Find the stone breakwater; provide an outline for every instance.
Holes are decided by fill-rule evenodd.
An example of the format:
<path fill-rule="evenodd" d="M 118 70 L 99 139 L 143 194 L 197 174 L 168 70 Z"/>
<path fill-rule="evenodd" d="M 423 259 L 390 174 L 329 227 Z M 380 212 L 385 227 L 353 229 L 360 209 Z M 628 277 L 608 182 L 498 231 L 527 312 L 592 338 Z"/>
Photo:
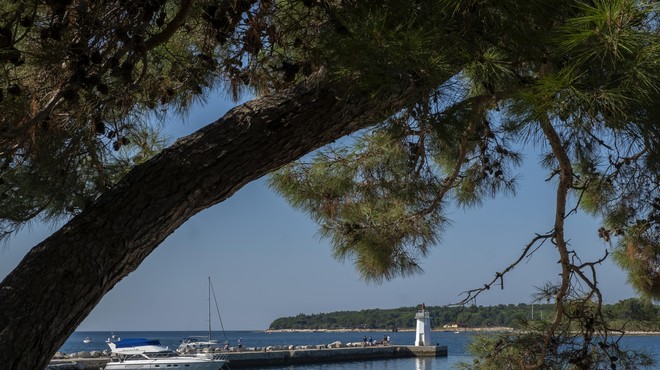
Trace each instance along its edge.
<path fill-rule="evenodd" d="M 248 348 L 241 351 L 218 352 L 206 350 L 205 352 L 222 353 L 229 361 L 229 367 L 233 369 L 249 367 L 286 366 L 286 365 L 351 361 L 360 361 L 412 357 L 447 357 L 447 346 L 426 346 L 422 347 L 391 345 L 365 346 L 363 342 L 342 344 L 341 342 L 334 342 L 326 345 L 290 346 L 272 346 L 257 348 Z M 54 358 L 47 370 L 97 370 L 104 367 L 106 363 L 111 361 L 107 351 L 96 351 L 94 352 L 67 355 L 61 354 L 59 359 Z M 77 358 L 73 355 L 83 356 Z"/>
<path fill-rule="evenodd" d="M 336 341 L 329 344 L 303 345 L 277 345 L 262 347 L 247 347 L 240 351 L 237 347 L 232 347 L 227 351 L 226 351 L 219 347 L 216 348 L 212 347 L 199 350 L 188 348 L 180 353 L 185 354 L 194 354 L 199 352 L 204 353 L 223 353 L 244 352 L 285 351 L 300 350 L 340 348 L 374 347 L 382 346 L 382 344 L 365 345 L 365 341 L 344 343 L 340 341 Z"/>
<path fill-rule="evenodd" d="M 430 346 L 426 347 L 404 346 L 359 346 L 327 347 L 319 346 L 315 349 L 283 350 L 229 353 L 226 357 L 229 361 L 229 367 L 233 369 L 251 367 L 284 366 L 317 363 L 324 363 L 348 361 L 361 361 L 413 357 L 447 357 L 447 346 Z"/>
<path fill-rule="evenodd" d="M 110 350 L 105 350 L 103 351 L 84 351 L 68 354 L 60 352 L 57 352 L 54 356 L 46 370 L 88 370 L 92 369 L 96 370 L 104 368 L 107 363 L 110 359 L 111 354 Z"/>
<path fill-rule="evenodd" d="M 77 352 L 69 354 L 58 352 L 54 355 L 53 359 L 62 360 L 73 358 L 89 358 L 108 357 L 112 354 L 110 350 L 104 350 L 102 351 L 85 351 Z"/>

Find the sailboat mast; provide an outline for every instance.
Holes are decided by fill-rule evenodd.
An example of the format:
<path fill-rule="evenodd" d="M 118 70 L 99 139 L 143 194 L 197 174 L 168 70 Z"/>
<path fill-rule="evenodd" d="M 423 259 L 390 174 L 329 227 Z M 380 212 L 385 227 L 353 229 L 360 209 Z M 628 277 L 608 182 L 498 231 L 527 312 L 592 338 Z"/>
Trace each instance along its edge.
<path fill-rule="evenodd" d="M 211 291 L 211 286 L 210 275 L 208 278 L 208 340 L 210 343 L 211 339 L 211 303 L 210 299 Z"/>

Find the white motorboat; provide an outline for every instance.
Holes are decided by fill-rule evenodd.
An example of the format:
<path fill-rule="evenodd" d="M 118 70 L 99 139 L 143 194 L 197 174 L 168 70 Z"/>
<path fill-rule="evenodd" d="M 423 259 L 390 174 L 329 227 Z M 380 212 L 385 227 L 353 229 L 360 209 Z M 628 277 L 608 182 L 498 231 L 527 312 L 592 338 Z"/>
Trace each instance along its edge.
<path fill-rule="evenodd" d="M 86 337 L 83 341 L 84 344 L 88 344 L 92 342 L 92 339 L 90 337 Z"/>
<path fill-rule="evenodd" d="M 190 336 L 182 339 L 180 344 L 176 352 L 183 353 L 190 351 L 198 351 L 202 350 L 206 348 L 219 348 L 223 345 L 217 340 L 213 340 L 208 337 L 198 337 Z"/>
<path fill-rule="evenodd" d="M 161 368 L 170 368 L 179 367 L 191 370 L 219 370 L 228 362 L 226 359 L 216 356 L 210 355 L 198 355 L 193 357 L 179 356 L 176 352 L 172 351 L 167 347 L 162 346 L 158 340 L 142 338 L 127 338 L 122 340 L 107 342 L 113 354 L 113 360 L 106 365 L 105 370 L 135 370 Z"/>

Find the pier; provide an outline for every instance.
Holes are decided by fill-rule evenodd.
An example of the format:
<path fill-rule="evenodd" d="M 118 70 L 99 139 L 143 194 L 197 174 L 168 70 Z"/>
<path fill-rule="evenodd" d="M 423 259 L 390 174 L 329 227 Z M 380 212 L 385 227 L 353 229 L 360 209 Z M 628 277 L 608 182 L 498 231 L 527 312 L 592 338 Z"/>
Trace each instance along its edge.
<path fill-rule="evenodd" d="M 423 347 L 411 346 L 373 346 L 371 347 L 331 348 L 261 352 L 234 352 L 227 355 L 230 368 L 259 367 L 319 363 L 374 360 L 379 359 L 387 359 L 413 357 L 447 357 L 447 346 L 427 346 Z"/>
<path fill-rule="evenodd" d="M 319 345 L 316 349 L 306 349 L 259 351 L 229 352 L 225 354 L 231 369 L 236 369 L 250 367 L 261 367 L 339 362 L 419 357 L 447 357 L 447 346 L 413 346 L 393 345 L 389 346 L 346 347 L 334 348 L 327 348 Z M 83 369 L 87 370 L 103 368 L 110 358 L 98 358 L 55 360 L 51 362 L 51 369 L 66 370 L 69 363 L 72 369 Z"/>

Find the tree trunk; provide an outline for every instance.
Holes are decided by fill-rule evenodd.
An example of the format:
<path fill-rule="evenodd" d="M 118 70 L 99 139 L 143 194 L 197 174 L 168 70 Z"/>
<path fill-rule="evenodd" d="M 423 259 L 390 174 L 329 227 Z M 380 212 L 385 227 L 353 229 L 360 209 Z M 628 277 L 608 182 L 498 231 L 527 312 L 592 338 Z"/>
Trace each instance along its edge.
<path fill-rule="evenodd" d="M 0 368 L 9 370 L 43 369 L 55 353 L 100 300 L 114 285 L 131 272 L 169 235 L 193 215 L 228 198 L 245 184 L 347 134 L 376 123 L 415 99 L 413 83 L 381 96 L 359 94 L 338 98 L 335 89 L 329 86 L 304 84 L 283 92 L 251 101 L 235 108 L 219 120 L 180 140 L 151 160 L 135 168 L 113 189 L 103 194 L 99 199 L 55 233 L 32 249 L 15 270 L 0 283 Z"/>

